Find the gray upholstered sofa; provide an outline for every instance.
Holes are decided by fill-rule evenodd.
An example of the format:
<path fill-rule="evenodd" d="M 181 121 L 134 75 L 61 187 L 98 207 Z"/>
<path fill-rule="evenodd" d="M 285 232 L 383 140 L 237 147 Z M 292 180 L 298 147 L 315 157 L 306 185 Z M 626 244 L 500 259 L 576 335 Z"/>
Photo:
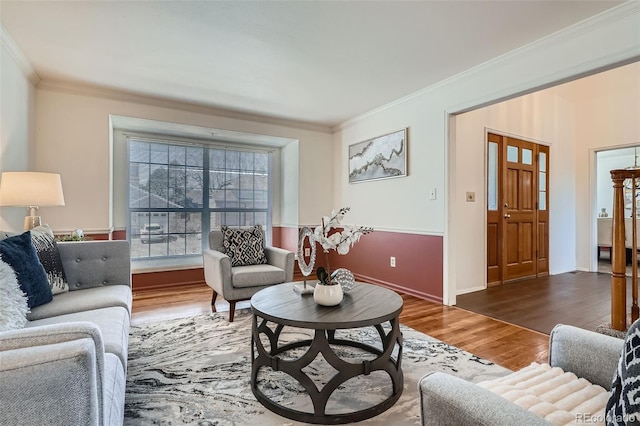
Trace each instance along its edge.
<path fill-rule="evenodd" d="M 432 373 L 425 376 L 420 380 L 419 387 L 421 398 L 422 425 L 550 425 L 547 421 L 496 394 L 489 390 L 466 381 L 443 373 Z M 553 330 L 550 336 L 549 364 L 553 367 L 559 367 L 605 389 L 610 390 L 623 346 L 624 340 L 565 325 L 558 325 Z"/>
<path fill-rule="evenodd" d="M 29 321 L 23 329 L 0 332 L 0 423 L 10 425 L 119 425 L 123 424 L 128 339 L 132 298 L 129 247 L 128 241 L 89 241 L 58 243 L 70 291 L 55 295 L 52 302 L 33 308 L 28 317 Z"/>

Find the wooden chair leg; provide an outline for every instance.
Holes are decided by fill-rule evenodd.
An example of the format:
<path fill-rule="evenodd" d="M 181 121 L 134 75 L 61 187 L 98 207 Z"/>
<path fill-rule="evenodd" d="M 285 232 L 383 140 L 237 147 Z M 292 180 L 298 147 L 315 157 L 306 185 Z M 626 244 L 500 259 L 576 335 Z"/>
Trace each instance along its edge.
<path fill-rule="evenodd" d="M 234 318 L 236 303 L 235 301 L 231 301 L 230 304 L 229 318 L 229 322 L 233 322 Z"/>
<path fill-rule="evenodd" d="M 216 312 L 215 302 L 217 297 L 217 293 L 214 289 L 211 302 L 212 312 Z"/>

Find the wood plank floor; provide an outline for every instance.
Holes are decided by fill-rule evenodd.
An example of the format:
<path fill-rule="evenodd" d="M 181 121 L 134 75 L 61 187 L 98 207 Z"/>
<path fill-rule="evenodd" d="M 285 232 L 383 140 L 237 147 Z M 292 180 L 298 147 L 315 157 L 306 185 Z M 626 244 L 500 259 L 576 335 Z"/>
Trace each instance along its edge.
<path fill-rule="evenodd" d="M 455 307 L 444 306 L 403 294 L 404 307 L 400 317 L 401 323 L 443 341 L 513 370 L 529 365 L 532 361 L 545 362 L 548 357 L 548 336 L 544 334 Z M 210 313 L 211 289 L 203 284 L 183 287 L 176 289 L 134 291 L 133 299 L 132 325 L 194 315 Z M 219 312 L 228 311 L 229 305 L 219 297 L 215 307 Z M 239 302 L 236 309 L 249 308 L 249 302 Z"/>
<path fill-rule="evenodd" d="M 560 323 L 567 324 L 594 331 L 598 325 L 610 322 L 611 275 L 607 273 L 591 273 L 578 271 L 516 282 L 489 288 L 485 290 L 458 296 L 456 306 L 477 313 L 548 334 L 555 325 Z M 627 293 L 627 303 L 631 306 L 631 287 L 629 278 Z"/>

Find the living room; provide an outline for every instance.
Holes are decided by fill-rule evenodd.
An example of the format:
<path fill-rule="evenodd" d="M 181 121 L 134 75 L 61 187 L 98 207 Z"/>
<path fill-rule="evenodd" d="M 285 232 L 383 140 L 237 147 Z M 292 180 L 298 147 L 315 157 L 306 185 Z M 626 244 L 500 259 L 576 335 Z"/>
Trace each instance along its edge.
<path fill-rule="evenodd" d="M 65 197 L 65 207 L 41 208 L 41 213 L 57 234 L 67 234 L 80 227 L 88 236 L 126 238 L 126 213 L 122 211 L 123 197 L 114 150 L 116 132 L 132 129 L 117 126 L 124 118 L 152 123 L 170 123 L 184 128 L 262 136 L 283 141 L 280 196 L 272 215 L 271 243 L 294 251 L 297 245 L 299 227 L 317 225 L 321 217 L 342 206 L 352 207 L 347 221 L 373 227 L 375 232 L 362 239 L 340 265 L 352 270 L 357 277 L 437 304 L 454 305 L 457 294 L 484 287 L 483 224 L 484 163 L 469 161 L 484 149 L 481 140 L 472 143 L 456 134 L 456 115 L 587 75 L 633 63 L 639 58 L 637 1 L 603 7 L 610 10 L 552 34 L 514 46 L 500 56 L 459 73 L 443 75 L 435 82 L 338 121 L 329 113 L 314 120 L 293 119 L 291 111 L 277 118 L 176 99 L 169 99 L 90 84 L 90 77 L 79 82 L 48 71 L 46 62 L 33 63 L 27 52 L 36 49 L 26 29 L 12 30 L 5 13 L 11 2 L 2 2 L 2 129 L 0 171 L 47 171 L 61 174 Z M 571 209 L 552 219 L 558 257 L 552 274 L 579 269 L 594 270 L 588 241 L 593 232 L 588 220 L 595 207 L 588 204 L 588 155 L 592 148 L 637 142 L 639 136 L 631 134 L 624 141 L 608 140 L 599 145 L 579 146 L 575 143 L 553 157 L 552 169 L 559 171 L 556 183 L 563 188 L 551 196 L 556 206 L 570 200 Z M 347 162 L 349 145 L 401 129 L 408 129 L 407 177 L 362 184 L 349 184 Z M 535 124 L 527 130 L 501 130 L 553 144 L 561 137 L 554 128 L 536 127 L 537 105 L 526 112 Z M 24 217 L 23 209 L 1 208 L 0 230 L 20 231 Z M 134 284 L 151 280 L 144 273 L 157 275 L 161 269 L 134 268 Z M 167 281 L 194 281 L 193 276 L 175 272 Z M 467 192 L 476 192 L 476 204 L 464 201 Z M 389 257 L 394 257 L 397 267 L 390 267 Z"/>

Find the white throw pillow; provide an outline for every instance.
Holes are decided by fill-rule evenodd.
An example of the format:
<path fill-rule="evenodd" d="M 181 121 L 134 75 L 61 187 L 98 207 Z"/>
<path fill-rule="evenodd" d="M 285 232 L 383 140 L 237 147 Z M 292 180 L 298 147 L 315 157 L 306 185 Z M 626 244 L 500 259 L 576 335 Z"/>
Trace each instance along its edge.
<path fill-rule="evenodd" d="M 21 289 L 17 280 L 15 272 L 10 265 L 0 259 L 0 331 L 5 331 L 23 328 L 27 322 L 26 314 L 30 311 L 27 302 L 27 297 Z"/>

